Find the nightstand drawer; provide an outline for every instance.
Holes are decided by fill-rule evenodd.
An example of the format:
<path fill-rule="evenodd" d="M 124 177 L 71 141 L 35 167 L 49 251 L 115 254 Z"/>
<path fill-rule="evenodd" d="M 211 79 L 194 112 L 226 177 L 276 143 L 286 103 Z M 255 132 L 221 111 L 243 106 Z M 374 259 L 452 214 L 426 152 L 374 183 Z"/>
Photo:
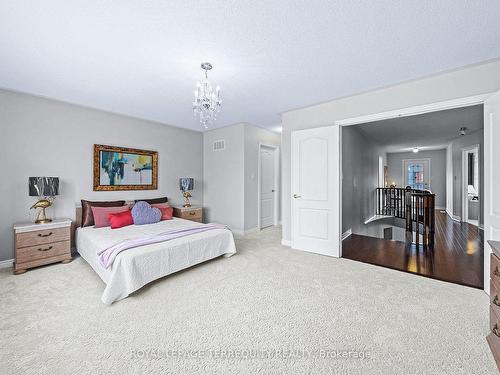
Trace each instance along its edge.
<path fill-rule="evenodd" d="M 67 228 L 60 228 L 50 229 L 28 232 L 16 233 L 16 248 L 28 247 L 33 246 L 50 243 L 63 241 L 70 240 L 70 231 L 69 227 Z"/>
<path fill-rule="evenodd" d="M 19 248 L 17 250 L 16 259 L 17 263 L 25 263 L 30 262 L 34 260 L 52 257 L 60 255 L 66 255 L 70 256 L 70 241 L 68 240 L 66 241 L 58 242 L 46 244 L 41 244 L 29 247 Z"/>
<path fill-rule="evenodd" d="M 201 219 L 202 217 L 202 210 L 200 209 L 196 209 L 194 210 L 185 210 L 181 212 L 179 217 L 186 219 Z"/>

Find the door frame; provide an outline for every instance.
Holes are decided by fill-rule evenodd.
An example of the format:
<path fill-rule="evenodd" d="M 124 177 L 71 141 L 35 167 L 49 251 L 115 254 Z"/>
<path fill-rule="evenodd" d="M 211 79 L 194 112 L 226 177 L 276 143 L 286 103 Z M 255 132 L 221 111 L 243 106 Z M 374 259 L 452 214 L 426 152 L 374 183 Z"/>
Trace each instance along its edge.
<path fill-rule="evenodd" d="M 273 207 L 274 213 L 273 226 L 279 225 L 279 209 L 280 185 L 280 177 L 279 170 L 280 172 L 279 157 L 279 146 L 271 145 L 272 144 L 259 143 L 258 152 L 257 185 L 258 183 L 257 202 L 257 227 L 260 232 L 261 228 L 261 152 L 262 148 L 272 149 L 274 156 L 274 183 L 275 187 L 274 208 Z"/>
<path fill-rule="evenodd" d="M 468 152 L 477 149 L 478 167 L 479 178 L 478 179 L 478 195 L 480 200 L 483 198 L 480 194 L 480 178 L 481 180 L 480 172 L 481 170 L 480 165 L 481 161 L 480 156 L 480 144 L 474 144 L 476 145 L 467 146 L 462 149 L 462 182 L 461 187 L 462 213 L 462 222 L 466 222 L 469 223 L 468 212 L 468 196 L 466 192 L 468 187 L 467 178 L 468 173 L 467 168 L 467 156 Z M 479 222 L 481 215 L 481 211 L 478 220 L 478 229 L 479 227 Z"/>
<path fill-rule="evenodd" d="M 335 125 L 340 125 L 342 131 L 342 126 L 347 126 L 374 122 L 377 121 L 402 117 L 406 117 L 433 112 L 449 109 L 460 108 L 471 106 L 484 104 L 485 100 L 496 92 L 492 92 L 484 94 L 459 98 L 420 105 L 366 115 L 342 119 L 335 121 Z M 484 274 L 485 280 L 489 279 L 490 274 L 488 257 L 485 251 L 484 262 Z M 342 227 L 342 205 L 340 205 L 339 214 L 339 219 Z M 489 295 L 489 286 L 486 282 L 484 285 L 484 291 Z M 338 185 L 342 191 L 342 177 L 339 178 Z M 483 179 L 491 172 L 485 169 Z M 489 126 L 486 122 L 487 120 L 485 117 L 485 126 Z M 341 147 L 338 148 L 341 156 Z M 484 140 L 486 145 L 488 140 Z M 487 208 L 483 206 L 483 211 Z M 342 172 L 339 175 L 342 176 Z"/>

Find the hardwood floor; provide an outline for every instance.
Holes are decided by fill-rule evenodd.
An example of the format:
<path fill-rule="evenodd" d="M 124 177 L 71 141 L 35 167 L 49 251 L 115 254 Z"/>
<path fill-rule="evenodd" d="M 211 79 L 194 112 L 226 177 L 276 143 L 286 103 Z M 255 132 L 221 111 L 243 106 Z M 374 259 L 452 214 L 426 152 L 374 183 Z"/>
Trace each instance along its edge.
<path fill-rule="evenodd" d="M 483 277 L 483 261 L 484 255 L 483 232 L 475 226 L 465 223 L 459 223 L 454 221 L 445 213 L 436 210 L 436 222 L 435 245 L 434 250 L 424 250 L 421 246 L 418 251 L 414 244 L 408 245 L 402 242 L 353 234 L 342 242 L 342 257 L 354 260 L 412 273 L 441 280 L 482 289 L 484 284 Z"/>

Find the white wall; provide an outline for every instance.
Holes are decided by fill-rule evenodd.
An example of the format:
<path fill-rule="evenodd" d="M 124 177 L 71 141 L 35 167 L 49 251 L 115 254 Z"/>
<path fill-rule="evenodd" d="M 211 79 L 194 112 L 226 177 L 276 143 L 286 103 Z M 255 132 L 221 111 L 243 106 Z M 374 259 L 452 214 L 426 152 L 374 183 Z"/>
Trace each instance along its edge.
<path fill-rule="evenodd" d="M 203 134 L 204 186 L 204 203 L 207 222 L 218 222 L 229 226 L 232 230 L 239 231 L 243 231 L 244 225 L 244 123 L 226 127 L 208 131 Z M 219 151 L 213 151 L 213 141 L 225 139 L 225 150 Z"/>
<path fill-rule="evenodd" d="M 403 167 L 402 169 L 403 160 L 408 159 L 430 159 L 430 188 L 436 196 L 435 204 L 437 208 L 445 208 L 446 204 L 446 149 L 436 150 L 421 151 L 418 153 L 409 152 L 397 153 L 387 153 L 388 178 L 388 182 L 390 185 L 393 181 L 400 187 L 405 187 L 407 183 L 403 183 Z"/>
<path fill-rule="evenodd" d="M 282 138 L 282 207 L 283 239 L 290 241 L 291 207 L 290 203 L 291 195 L 290 187 L 291 165 L 291 131 L 331 125 L 337 120 L 377 113 L 453 99 L 494 92 L 500 89 L 500 59 L 490 62 L 436 75 L 365 93 L 335 100 L 301 109 L 286 112 L 282 114 L 282 125 L 283 129 Z"/>
<path fill-rule="evenodd" d="M 37 199 L 28 195 L 28 176 L 60 176 L 60 195 L 56 199 L 52 213 L 54 217 L 74 219 L 76 203 L 81 199 L 99 200 L 136 199 L 168 195 L 173 204 L 183 202 L 178 186 L 178 177 L 192 177 L 196 180 L 193 194 L 193 204 L 201 204 L 203 192 L 202 179 L 203 168 L 202 159 L 202 133 L 110 113 L 28 95 L 0 90 L 0 148 L 2 156 L 2 176 L 0 183 L 0 260 L 12 259 L 14 246 L 12 226 L 14 222 L 27 221 L 34 216 L 34 209 L 30 212 L 29 208 Z M 143 191 L 93 192 L 93 144 L 105 144 L 158 151 L 158 190 Z"/>
<path fill-rule="evenodd" d="M 204 203 L 207 214 L 207 220 L 227 224 L 235 233 L 243 233 L 247 230 L 256 228 L 258 219 L 258 177 L 259 143 L 280 146 L 280 135 L 245 123 L 210 130 L 204 133 Z M 226 147 L 224 151 L 213 151 L 213 142 L 224 138 Z"/>

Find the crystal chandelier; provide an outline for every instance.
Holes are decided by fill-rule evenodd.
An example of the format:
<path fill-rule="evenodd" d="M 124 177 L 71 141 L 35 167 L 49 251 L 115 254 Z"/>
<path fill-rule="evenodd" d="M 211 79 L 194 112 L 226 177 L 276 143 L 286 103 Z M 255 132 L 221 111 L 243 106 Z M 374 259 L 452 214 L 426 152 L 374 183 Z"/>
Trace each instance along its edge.
<path fill-rule="evenodd" d="M 205 78 L 198 82 L 195 92 L 195 98 L 193 102 L 193 109 L 194 115 L 199 117 L 200 123 L 206 130 L 212 122 L 213 123 L 216 119 L 217 114 L 220 110 L 222 101 L 220 93 L 220 87 L 217 86 L 214 92 L 212 86 L 208 80 L 208 71 L 212 69 L 212 64 L 208 62 L 201 63 L 201 67 L 205 72 Z"/>

